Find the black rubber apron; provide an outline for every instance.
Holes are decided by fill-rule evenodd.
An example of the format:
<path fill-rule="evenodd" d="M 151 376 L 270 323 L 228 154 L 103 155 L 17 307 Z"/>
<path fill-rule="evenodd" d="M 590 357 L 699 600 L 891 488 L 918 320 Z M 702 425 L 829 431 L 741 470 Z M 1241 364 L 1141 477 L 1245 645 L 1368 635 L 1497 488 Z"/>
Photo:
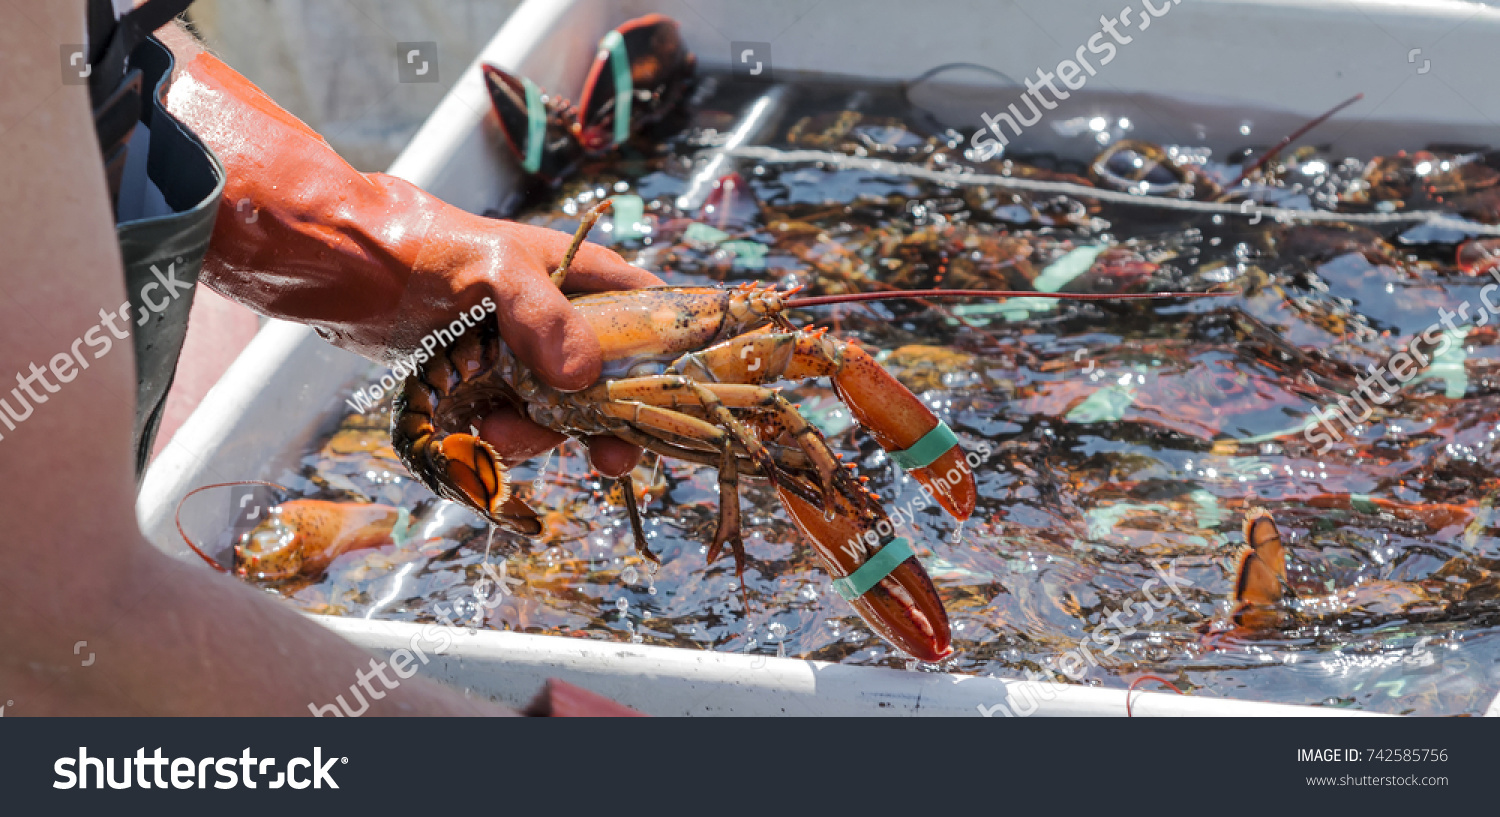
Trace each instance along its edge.
<path fill-rule="evenodd" d="M 112 198 L 118 210 L 123 172 L 137 121 L 150 129 L 145 173 L 159 190 L 170 213 L 117 222 L 117 233 L 124 264 L 137 376 L 137 396 L 134 441 L 138 479 L 148 462 L 186 334 L 195 288 L 212 232 L 225 177 L 221 162 L 190 131 L 166 111 L 165 96 L 174 60 L 170 50 L 149 35 L 188 5 L 182 0 L 154 0 L 114 22 L 109 1 L 90 3 L 90 90 Z"/>

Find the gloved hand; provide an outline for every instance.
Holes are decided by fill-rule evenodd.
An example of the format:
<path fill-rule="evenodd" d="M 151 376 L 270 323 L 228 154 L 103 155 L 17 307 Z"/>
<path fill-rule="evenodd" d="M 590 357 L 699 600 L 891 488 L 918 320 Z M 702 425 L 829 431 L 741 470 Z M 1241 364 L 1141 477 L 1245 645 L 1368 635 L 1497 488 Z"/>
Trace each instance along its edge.
<path fill-rule="evenodd" d="M 176 76 L 168 96 L 168 109 L 193 130 L 224 163 L 228 176 L 202 278 L 206 285 L 262 314 L 308 324 L 332 343 L 384 364 L 411 354 L 431 330 L 449 325 L 460 313 L 492 297 L 504 341 L 549 384 L 563 390 L 583 389 L 597 380 L 601 367 L 599 340 L 549 280 L 572 238 L 565 233 L 476 216 L 446 204 L 406 181 L 382 173 L 361 174 L 341 159 L 319 135 L 214 56 L 199 54 Z M 662 281 L 598 245 L 584 244 L 567 272 L 567 291 L 609 291 L 659 285 Z M 512 411 L 487 417 L 479 426 L 482 435 L 508 463 L 519 462 L 559 444 L 565 437 L 535 425 Z M 630 470 L 640 451 L 611 437 L 589 441 L 593 465 L 611 476 Z"/>

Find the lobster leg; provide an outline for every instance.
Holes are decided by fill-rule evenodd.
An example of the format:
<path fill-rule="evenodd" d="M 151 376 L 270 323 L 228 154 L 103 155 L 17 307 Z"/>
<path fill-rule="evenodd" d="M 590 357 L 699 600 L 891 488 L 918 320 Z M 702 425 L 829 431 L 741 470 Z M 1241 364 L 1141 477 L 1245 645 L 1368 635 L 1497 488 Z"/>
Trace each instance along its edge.
<path fill-rule="evenodd" d="M 721 461 L 720 455 L 704 449 L 692 448 L 668 442 L 627 426 L 619 426 L 610 429 L 610 433 L 624 441 L 665 457 L 707 466 L 718 467 Z M 795 460 L 801 456 L 800 452 L 784 451 L 776 455 L 779 470 L 805 470 L 800 461 L 790 465 L 784 460 Z M 741 472 L 761 476 L 757 464 L 736 450 L 736 463 Z"/>
<path fill-rule="evenodd" d="M 718 529 L 707 553 L 707 559 L 711 562 L 715 560 L 726 542 L 730 544 L 735 557 L 737 574 L 744 592 L 743 572 L 746 558 L 742 542 L 739 498 L 737 462 L 731 446 L 726 441 L 718 474 L 720 501 L 720 519 Z"/>
<path fill-rule="evenodd" d="M 659 430 L 674 433 L 677 429 L 695 427 L 704 429 L 697 437 L 717 448 L 726 437 L 741 445 L 750 457 L 758 462 L 765 474 L 770 475 L 775 467 L 769 452 L 750 430 L 734 416 L 719 395 L 719 387 L 706 386 L 677 375 L 659 375 L 612 381 L 583 393 L 585 400 L 593 399 L 605 403 L 605 414 L 651 425 Z M 675 409 L 700 406 L 710 420 L 700 420 Z"/>
<path fill-rule="evenodd" d="M 815 467 L 824 507 L 832 509 L 838 490 L 855 491 L 858 486 L 840 466 L 819 433 L 779 393 L 765 387 L 739 384 L 698 384 L 680 376 L 668 375 L 613 381 L 604 386 L 599 396 L 608 401 L 600 409 L 606 414 L 657 434 L 683 438 L 694 438 L 724 447 L 725 461 L 720 465 L 721 521 L 708 557 L 714 558 L 726 542 L 732 544 L 739 573 L 743 573 L 744 557 L 740 534 L 736 468 L 731 443 L 740 443 L 755 460 L 762 462 L 762 472 L 771 477 L 777 471 L 763 445 L 734 416 L 730 408 L 770 411 Z M 699 407 L 718 422 L 718 427 L 674 409 Z"/>
<path fill-rule="evenodd" d="M 967 519 L 975 507 L 977 492 L 971 468 L 956 440 L 926 405 L 863 350 L 817 330 L 786 332 L 757 331 L 738 336 L 704 350 L 684 355 L 673 364 L 673 371 L 705 383 L 761 384 L 783 379 L 831 378 L 840 396 L 855 417 L 893 458 L 900 458 L 909 474 L 932 491 L 935 499 L 956 519 Z"/>
<path fill-rule="evenodd" d="M 692 394 L 692 400 L 729 428 L 728 432 L 704 420 L 656 405 L 613 399 L 599 408 L 607 416 L 627 420 L 635 426 L 660 434 L 699 440 L 717 445 L 721 450 L 719 465 L 720 509 L 719 525 L 707 555 L 709 561 L 716 559 L 726 541 L 731 545 L 735 558 L 737 575 L 744 591 L 743 574 L 746 560 L 740 530 L 737 456 L 733 444 L 737 442 L 765 461 L 764 471 L 771 468 L 769 455 L 749 431 L 735 419 L 713 392 L 676 377 L 653 378 L 612 382 L 605 387 L 610 394 L 635 399 L 645 398 L 670 402 L 674 407 L 681 404 L 681 395 L 676 393 L 686 386 Z"/>
<path fill-rule="evenodd" d="M 632 477 L 628 473 L 616 479 L 624 491 L 624 500 L 634 540 L 636 551 L 645 558 L 659 565 L 661 561 L 650 549 L 646 541 L 639 509 L 636 500 Z"/>
<path fill-rule="evenodd" d="M 895 558 L 896 536 L 872 495 L 840 467 L 820 434 L 773 389 L 747 384 L 700 384 L 679 376 L 655 376 L 610 382 L 590 396 L 610 418 L 625 420 L 644 433 L 701 440 L 724 446 L 720 466 L 721 520 L 710 557 L 727 541 L 733 548 L 743 589 L 743 559 L 733 443 L 743 445 L 754 461 L 763 462 L 765 447 L 733 416 L 731 409 L 771 413 L 780 429 L 794 437 L 801 452 L 815 465 L 817 493 L 809 494 L 801 484 L 801 478 L 765 463 L 761 471 L 771 478 L 781 500 L 851 604 L 879 634 L 923 661 L 938 661 L 952 653 L 947 615 L 929 577 L 914 555 Z M 720 427 L 676 409 L 700 409 Z M 867 577 L 867 567 L 877 562 L 874 579 Z"/>
<path fill-rule="evenodd" d="M 662 375 L 609 382 L 605 387 L 606 399 L 613 401 L 638 401 L 659 406 L 665 404 L 674 408 L 685 406 L 701 406 L 724 426 L 732 431 L 735 441 L 741 443 L 754 458 L 769 462 L 764 447 L 728 409 L 751 409 L 770 413 L 816 468 L 826 507 L 832 507 L 832 494 L 837 487 L 848 488 L 852 480 L 841 467 L 821 436 L 784 397 L 772 389 L 748 384 L 700 384 L 678 375 Z"/>
<path fill-rule="evenodd" d="M 606 416 L 627 421 L 633 426 L 648 431 L 662 439 L 685 446 L 696 446 L 705 445 L 716 451 L 731 438 L 730 434 L 717 425 L 685 413 L 641 400 L 641 396 L 632 396 L 626 398 L 601 404 L 597 409 Z"/>

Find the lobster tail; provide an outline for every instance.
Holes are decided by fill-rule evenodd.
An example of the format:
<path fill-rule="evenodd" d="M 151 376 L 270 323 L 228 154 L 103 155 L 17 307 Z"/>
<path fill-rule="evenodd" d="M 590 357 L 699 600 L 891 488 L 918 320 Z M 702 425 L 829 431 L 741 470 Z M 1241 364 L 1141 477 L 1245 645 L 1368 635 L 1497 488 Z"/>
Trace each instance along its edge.
<path fill-rule="evenodd" d="M 452 487 L 478 507 L 486 516 L 495 517 L 511 497 L 511 487 L 507 472 L 493 448 L 481 439 L 470 434 L 437 434 L 422 450 L 432 464 L 443 469 Z"/>
<path fill-rule="evenodd" d="M 1256 507 L 1246 514 L 1243 527 L 1246 545 L 1239 555 L 1235 579 L 1235 595 L 1236 607 L 1231 617 L 1239 628 L 1249 630 L 1267 630 L 1277 628 L 1286 617 L 1280 607 L 1289 594 L 1286 584 L 1286 554 L 1280 535 L 1269 512 Z"/>
<path fill-rule="evenodd" d="M 541 532 L 540 518 L 512 492 L 508 471 L 498 453 L 475 433 L 447 431 L 434 419 L 442 415 L 444 402 L 463 381 L 466 371 L 487 371 L 495 362 L 483 351 L 494 347 L 475 335 L 489 335 L 484 331 L 462 335 L 458 342 L 428 364 L 425 377 L 409 376 L 393 405 L 391 433 L 392 447 L 411 475 L 437 495 L 466 506 L 494 524 L 529 536 Z M 471 368 L 459 367 L 449 359 L 455 355 L 476 362 Z"/>

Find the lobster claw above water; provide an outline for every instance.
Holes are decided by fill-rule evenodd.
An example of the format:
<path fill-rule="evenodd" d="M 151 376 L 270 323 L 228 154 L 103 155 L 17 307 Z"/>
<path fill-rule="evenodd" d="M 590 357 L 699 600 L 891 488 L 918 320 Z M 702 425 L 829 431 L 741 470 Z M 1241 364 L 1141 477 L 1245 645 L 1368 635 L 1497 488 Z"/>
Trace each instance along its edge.
<path fill-rule="evenodd" d="M 631 135 L 661 120 L 675 110 L 691 87 L 696 67 L 696 57 L 684 45 L 677 21 L 660 14 L 651 14 L 627 22 L 609 33 L 602 39 L 579 99 L 579 140 L 588 153 L 600 153 L 626 141 Z"/>
<path fill-rule="evenodd" d="M 554 185 L 573 172 L 584 157 L 602 155 L 676 110 L 693 84 L 696 60 L 682 41 L 676 21 L 655 13 L 628 22 L 603 37 L 576 107 L 565 97 L 544 91 L 533 82 L 486 63 L 481 66 L 503 138 L 525 173 L 548 186 Z"/>
<path fill-rule="evenodd" d="M 953 433 L 922 401 L 858 346 L 843 343 L 842 367 L 833 379 L 836 390 L 855 418 L 908 474 L 933 493 L 934 498 L 953 518 L 963 521 L 972 514 L 977 502 L 977 490 L 970 461 Z"/>
<path fill-rule="evenodd" d="M 835 578 L 835 586 L 878 635 L 923 662 L 938 662 L 952 655 L 950 624 L 942 602 L 928 574 L 903 538 L 886 536 L 879 542 L 882 527 L 889 529 L 883 513 L 872 508 L 860 509 L 842 493 L 833 494 L 833 505 L 826 509 L 817 507 L 778 482 L 777 494 L 799 529 L 810 539 L 826 570 Z"/>
<path fill-rule="evenodd" d="M 583 149 L 576 136 L 578 130 L 576 113 L 569 100 L 543 91 L 528 79 L 517 77 L 493 65 L 485 64 L 481 66 L 503 138 L 524 171 L 547 186 L 554 185 L 573 172 L 583 157 Z"/>

